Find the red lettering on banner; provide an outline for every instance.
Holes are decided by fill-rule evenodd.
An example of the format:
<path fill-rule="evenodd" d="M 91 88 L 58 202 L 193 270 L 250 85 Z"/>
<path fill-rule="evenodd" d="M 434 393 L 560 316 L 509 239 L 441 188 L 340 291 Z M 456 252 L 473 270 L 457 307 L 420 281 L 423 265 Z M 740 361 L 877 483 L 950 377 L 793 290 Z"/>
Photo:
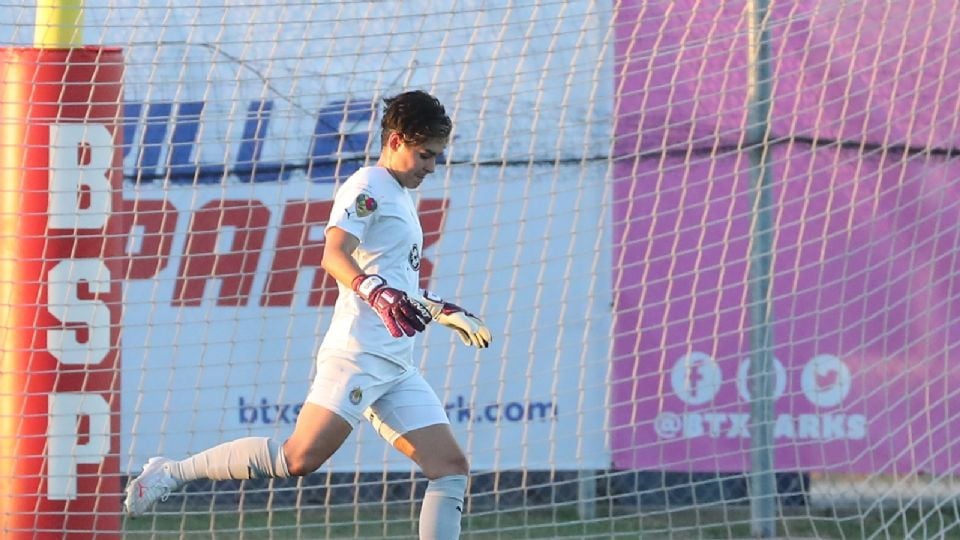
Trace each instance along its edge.
<path fill-rule="evenodd" d="M 247 305 L 253 281 L 263 246 L 270 215 L 269 210 L 259 201 L 224 200 L 210 202 L 194 213 L 181 261 L 173 299 L 173 305 L 200 306 L 207 282 L 213 279 L 221 279 L 217 305 Z M 218 253 L 218 243 L 225 232 L 231 228 L 233 235 L 229 253 Z"/>
<path fill-rule="evenodd" d="M 290 201 L 285 204 L 272 250 L 264 247 L 271 215 L 270 210 L 259 200 L 219 200 L 210 202 L 194 212 L 187 231 L 171 302 L 173 306 L 201 306 L 208 282 L 220 281 L 217 306 L 248 305 L 262 253 L 273 254 L 258 302 L 262 307 L 289 307 L 295 302 L 297 282 L 303 272 L 310 272 L 310 284 L 307 306 L 331 306 L 335 303 L 337 287 L 335 280 L 320 268 L 323 250 L 323 229 L 329 217 L 332 201 Z M 123 202 L 123 226 L 129 236 L 138 235 L 129 245 L 122 266 L 126 279 L 153 279 L 169 265 L 179 212 L 169 201 L 145 199 Z M 439 241 L 448 204 L 446 199 L 423 199 L 418 206 L 424 237 L 423 252 Z M 432 275 L 434 264 L 426 257 L 421 258 L 421 286 L 426 287 Z M 223 244 L 229 240 L 228 250 Z M 130 244 L 139 246 L 131 250 Z"/>
<path fill-rule="evenodd" d="M 439 241 L 448 202 L 448 199 L 422 199 L 417 206 L 423 232 L 423 246 L 420 252 L 425 253 L 429 247 Z M 428 288 L 434 265 L 428 258 L 422 256 L 420 272 L 420 288 Z"/>
<path fill-rule="evenodd" d="M 127 279 L 144 279 L 153 278 L 168 265 L 171 248 L 178 215 L 172 204 L 164 200 L 151 200 L 124 200 L 121 212 L 124 230 L 130 235 L 139 234 L 139 248 L 134 254 L 127 250 L 121 263 L 122 275 Z M 129 250 L 131 242 L 127 242 L 125 249 Z"/>
<path fill-rule="evenodd" d="M 260 306 L 290 306 L 293 302 L 295 285 L 301 270 L 307 267 L 313 268 L 313 279 L 308 300 L 308 306 L 331 305 L 335 302 L 337 286 L 335 280 L 320 268 L 324 244 L 323 240 L 309 240 L 311 230 L 315 227 L 319 229 L 322 237 L 322 230 L 328 220 L 333 201 L 312 201 L 287 203 L 280 225 L 273 262 L 260 302 Z"/>

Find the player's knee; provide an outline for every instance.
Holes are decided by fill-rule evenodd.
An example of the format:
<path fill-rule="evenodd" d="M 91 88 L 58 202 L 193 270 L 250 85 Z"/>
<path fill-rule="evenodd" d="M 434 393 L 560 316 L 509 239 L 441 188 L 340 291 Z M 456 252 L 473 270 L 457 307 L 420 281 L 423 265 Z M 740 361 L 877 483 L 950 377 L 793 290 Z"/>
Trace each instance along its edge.
<path fill-rule="evenodd" d="M 468 475 L 470 468 L 469 463 L 466 457 L 463 453 L 458 452 L 442 458 L 428 461 L 424 463 L 422 467 L 424 475 L 431 480 L 447 476 L 460 475 Z"/>
<path fill-rule="evenodd" d="M 305 476 L 320 468 L 324 460 L 311 452 L 299 451 L 289 445 L 284 447 L 284 452 L 286 460 L 287 468 L 291 476 Z"/>
<path fill-rule="evenodd" d="M 303 457 L 292 458 L 288 455 L 287 460 L 287 464 L 289 472 L 291 476 L 305 476 L 315 471 L 322 465 L 322 462 Z"/>
<path fill-rule="evenodd" d="M 451 464 L 451 471 L 447 474 L 458 475 L 469 475 L 470 470 L 470 466 L 468 461 L 466 457 L 461 454 L 460 457 Z"/>

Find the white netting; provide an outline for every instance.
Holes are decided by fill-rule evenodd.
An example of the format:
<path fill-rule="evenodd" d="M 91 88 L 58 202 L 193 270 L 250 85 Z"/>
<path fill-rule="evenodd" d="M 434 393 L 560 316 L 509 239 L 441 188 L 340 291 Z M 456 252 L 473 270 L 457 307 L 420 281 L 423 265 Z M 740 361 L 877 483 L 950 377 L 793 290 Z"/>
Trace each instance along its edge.
<path fill-rule="evenodd" d="M 377 160 L 382 98 L 415 87 L 438 95 L 454 120 L 453 139 L 438 171 L 417 193 L 424 226 L 423 273 L 431 288 L 484 316 L 497 336 L 492 349 L 476 353 L 441 329 L 429 329 L 416 353 L 475 469 L 464 519 L 465 537 L 736 537 L 749 535 L 750 421 L 748 375 L 751 330 L 748 262 L 752 238 L 747 17 L 750 3 L 679 0 L 502 2 L 196 2 L 86 3 L 83 43 L 122 48 L 122 192 L 113 234 L 123 246 L 114 281 L 123 290 L 116 437 L 108 460 L 77 471 L 107 479 L 77 500 L 93 501 L 92 515 L 117 514 L 120 485 L 153 454 L 181 458 L 242 435 L 288 436 L 310 382 L 314 354 L 332 313 L 333 283 L 319 268 L 324 226 L 336 186 L 358 167 Z M 947 1 L 872 2 L 774 2 L 769 9 L 773 78 L 768 155 L 773 176 L 774 454 L 780 505 L 779 532 L 791 537 L 920 537 L 946 534 L 956 526 L 954 473 L 958 328 L 956 270 L 960 130 L 960 25 L 955 4 Z M 232 538 L 413 537 L 425 479 L 365 426 L 318 472 L 300 480 L 191 484 L 145 518 L 121 522 L 126 538 L 218 537 Z M 2 43 L 12 49 L 34 44 L 35 6 L 0 5 Z M 18 436 L 20 378 L 3 378 L 1 438 Z M 19 111 L 5 107 L 3 148 L 24 148 L 14 129 Z M 16 492 L 18 468 L 0 463 L 0 490 Z M 16 194 L 17 162 L 4 157 L 5 189 Z M 8 54 L 4 100 L 25 99 L 15 90 Z M 81 432 L 98 417 L 89 406 L 79 417 Z M 0 297 L 15 294 L 15 281 L 0 287 Z M 94 269 L 57 279 L 83 281 Z M 0 200 L 8 216 L 18 204 Z M 74 447 L 90 449 L 83 434 Z"/>

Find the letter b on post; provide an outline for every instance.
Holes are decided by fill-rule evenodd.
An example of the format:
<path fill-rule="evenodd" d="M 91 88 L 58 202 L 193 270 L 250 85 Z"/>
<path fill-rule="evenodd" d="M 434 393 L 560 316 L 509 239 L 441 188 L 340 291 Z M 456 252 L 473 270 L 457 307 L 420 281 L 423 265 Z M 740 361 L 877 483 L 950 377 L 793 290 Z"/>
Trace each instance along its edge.
<path fill-rule="evenodd" d="M 52 124 L 50 128 L 50 154 L 49 209 L 48 228 L 53 229 L 99 229 L 104 226 L 111 212 L 112 187 L 109 175 L 114 153 L 113 139 L 106 127 L 99 124 Z"/>

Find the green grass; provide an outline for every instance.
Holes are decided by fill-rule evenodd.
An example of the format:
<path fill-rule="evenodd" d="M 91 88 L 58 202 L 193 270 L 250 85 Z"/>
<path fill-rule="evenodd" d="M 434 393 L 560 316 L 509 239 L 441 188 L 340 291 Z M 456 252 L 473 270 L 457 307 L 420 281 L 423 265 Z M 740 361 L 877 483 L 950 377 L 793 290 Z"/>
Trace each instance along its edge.
<path fill-rule="evenodd" d="M 315 508 L 269 512 L 261 510 L 234 513 L 227 509 L 220 509 L 213 515 L 197 510 L 181 513 L 163 513 L 125 520 L 125 540 L 181 539 L 192 540 L 206 539 L 227 540 L 360 538 L 416 539 L 416 510 L 407 505 L 402 509 L 364 505 L 356 510 L 340 507 L 332 509 Z M 711 507 L 669 511 L 662 509 L 645 511 L 641 514 L 613 515 L 599 510 L 596 519 L 580 521 L 574 508 L 567 506 L 553 509 L 520 509 L 495 512 L 476 510 L 464 516 L 462 539 L 467 540 L 503 540 L 573 538 L 715 539 L 750 538 L 749 511 L 744 507 Z M 960 517 L 956 511 L 925 511 L 914 509 L 901 512 L 877 509 L 864 516 L 800 507 L 780 517 L 778 524 L 778 538 L 856 539 L 861 538 L 896 539 L 960 539 Z"/>

